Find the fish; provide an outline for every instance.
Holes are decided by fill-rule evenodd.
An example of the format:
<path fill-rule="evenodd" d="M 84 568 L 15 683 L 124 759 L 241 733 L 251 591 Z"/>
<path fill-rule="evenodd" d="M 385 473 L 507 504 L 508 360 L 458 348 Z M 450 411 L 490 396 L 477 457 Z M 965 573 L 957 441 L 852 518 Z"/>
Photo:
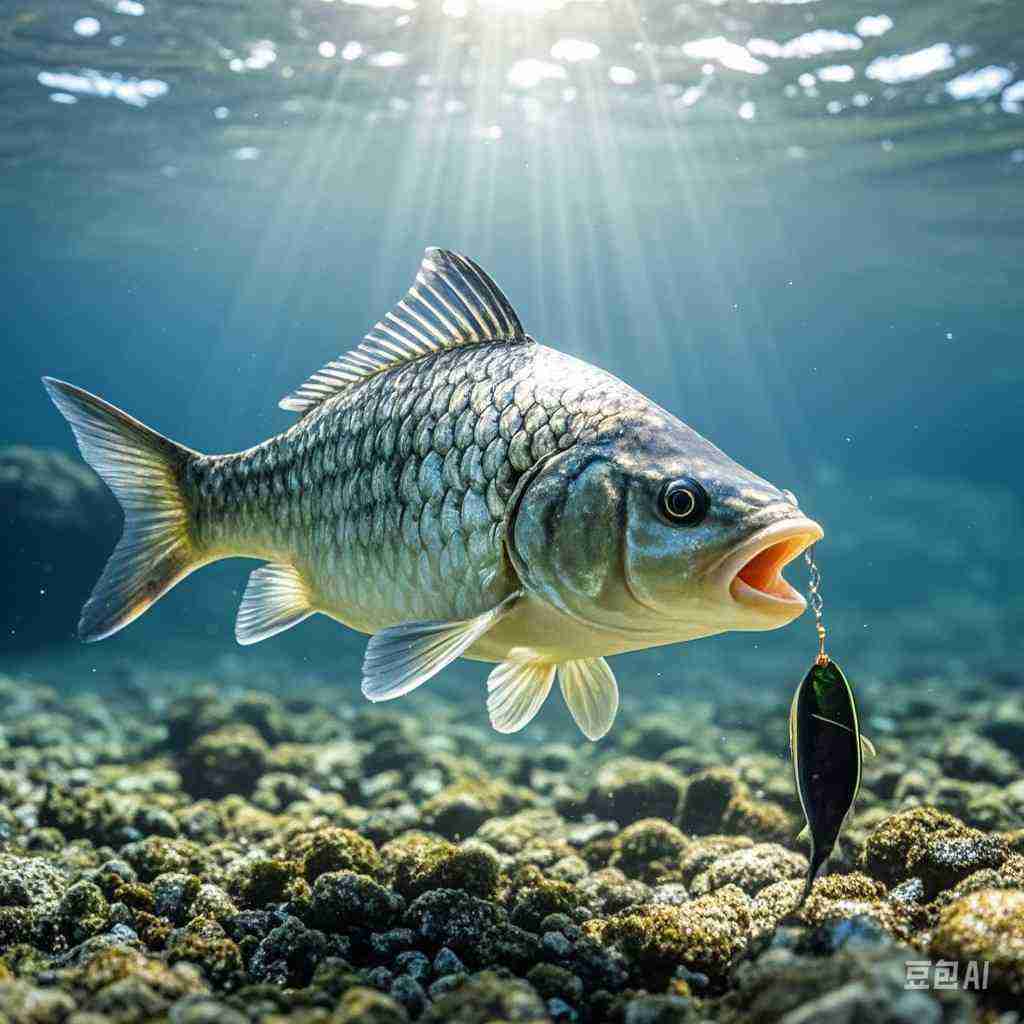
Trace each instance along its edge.
<path fill-rule="evenodd" d="M 800 615 L 807 602 L 782 576 L 782 568 L 824 534 L 793 498 L 731 459 L 691 428 L 612 374 L 534 340 L 497 284 L 475 262 L 453 251 L 429 248 L 408 291 L 355 348 L 330 361 L 278 404 L 299 417 L 289 428 L 245 451 L 210 456 L 177 444 L 90 392 L 47 376 L 43 384 L 72 429 L 82 455 L 111 488 L 124 510 L 123 534 L 82 612 L 78 635 L 87 642 L 109 637 L 138 617 L 170 588 L 200 567 L 228 557 L 257 558 L 238 609 L 234 635 L 241 644 L 255 644 L 320 613 L 369 636 L 362 668 L 361 691 L 372 702 L 408 694 L 460 657 L 495 664 L 487 679 L 487 709 L 493 727 L 504 734 L 520 730 L 538 713 L 557 679 L 565 702 L 584 736 L 596 741 L 610 729 L 619 707 L 618 684 L 607 657 L 733 630 L 777 629 Z"/>
<path fill-rule="evenodd" d="M 826 655 L 816 662 L 798 685 L 791 705 L 789 723 L 791 758 L 797 792 L 807 823 L 800 836 L 807 835 L 810 841 L 809 868 L 801 903 L 807 899 L 816 878 L 827 862 L 856 800 L 861 780 L 863 755 L 875 756 L 874 745 L 861 732 L 852 688 L 839 666 Z"/>

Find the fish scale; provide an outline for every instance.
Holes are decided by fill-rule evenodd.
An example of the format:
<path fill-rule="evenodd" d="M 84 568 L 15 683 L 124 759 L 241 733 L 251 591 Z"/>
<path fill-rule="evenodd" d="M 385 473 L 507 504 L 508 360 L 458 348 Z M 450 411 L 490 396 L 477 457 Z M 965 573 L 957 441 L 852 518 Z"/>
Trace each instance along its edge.
<path fill-rule="evenodd" d="M 410 618 L 455 618 L 476 615 L 509 593 L 515 582 L 503 569 L 503 527 L 510 499 L 521 476 L 546 454 L 573 444 L 623 402 L 607 393 L 603 402 L 566 379 L 585 365 L 530 341 L 519 345 L 487 344 L 444 352 L 378 375 L 322 404 L 284 434 L 238 455 L 202 457 L 191 466 L 197 541 L 209 549 L 247 545 L 258 556 L 274 560 L 300 552 L 315 592 L 329 607 L 345 611 L 357 602 L 365 622 L 378 628 Z M 606 393 L 610 380 L 599 370 L 591 384 Z M 536 381 L 538 353 L 548 382 Z"/>

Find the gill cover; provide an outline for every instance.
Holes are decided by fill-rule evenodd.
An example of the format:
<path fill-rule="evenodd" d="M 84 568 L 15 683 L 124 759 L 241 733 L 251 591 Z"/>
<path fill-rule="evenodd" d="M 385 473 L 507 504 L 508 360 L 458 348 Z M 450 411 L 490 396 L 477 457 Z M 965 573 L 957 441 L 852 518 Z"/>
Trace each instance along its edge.
<path fill-rule="evenodd" d="M 595 608 L 617 617 L 626 613 L 621 577 L 624 536 L 623 523 L 624 505 L 623 478 L 615 465 L 602 451 L 578 445 L 541 462 L 522 484 L 515 504 L 508 536 L 509 559 L 526 589 L 572 617 L 592 622 Z"/>

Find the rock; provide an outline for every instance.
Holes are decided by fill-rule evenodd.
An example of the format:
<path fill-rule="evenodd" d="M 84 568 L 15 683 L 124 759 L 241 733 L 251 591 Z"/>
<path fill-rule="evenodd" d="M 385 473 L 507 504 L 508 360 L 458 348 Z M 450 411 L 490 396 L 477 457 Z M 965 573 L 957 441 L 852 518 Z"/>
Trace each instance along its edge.
<path fill-rule="evenodd" d="M 527 982 L 517 979 L 507 979 L 494 972 L 484 971 L 468 979 L 453 991 L 438 998 L 421 1019 L 424 1024 L 490 1024 L 495 1021 L 540 1024 L 548 1019 L 545 1006 L 541 998 Z"/>
<path fill-rule="evenodd" d="M 249 975 L 260 981 L 297 987 L 308 985 L 321 964 L 329 958 L 348 953 L 348 943 L 344 940 L 330 940 L 322 931 L 308 927 L 296 918 L 288 916 L 259 942 L 249 964 Z"/>
<path fill-rule="evenodd" d="M 577 887 L 568 883 L 544 878 L 535 868 L 516 880 L 521 887 L 513 899 L 510 908 L 510 919 L 515 925 L 531 931 L 538 931 L 542 922 L 548 915 L 558 913 L 571 914 L 583 901 L 583 895 Z"/>
<path fill-rule="evenodd" d="M 775 843 L 761 843 L 725 854 L 717 859 L 693 878 L 689 888 L 694 895 L 704 895 L 728 885 L 736 885 L 749 895 L 754 895 L 763 888 L 775 882 L 805 877 L 809 868 L 807 858 L 800 854 L 794 853 Z"/>
<path fill-rule="evenodd" d="M 251 725 L 225 725 L 224 727 L 198 737 L 181 757 L 180 768 L 183 785 L 193 796 L 218 798 L 231 793 L 249 795 L 267 766 L 268 748 L 264 740 Z"/>
<path fill-rule="evenodd" d="M 990 964 L 990 984 L 1017 997 L 1024 996 L 1024 889 L 983 889 L 961 897 L 943 909 L 931 938 L 930 951 L 933 958 L 953 959 L 962 965 L 970 961 Z"/>
<path fill-rule="evenodd" d="M 606 920 L 589 922 L 585 927 L 586 933 L 606 943 L 614 943 L 629 959 L 634 960 L 650 984 L 662 984 L 679 964 L 722 982 L 734 959 L 746 950 L 752 920 L 749 899 L 738 887 L 731 885 L 680 906 L 652 905 L 633 909 Z"/>
<path fill-rule="evenodd" d="M 120 517 L 116 501 L 92 470 L 81 462 L 56 451 L 19 446 L 0 447 L 0 525 L 0 563 L 5 567 L 0 585 L 0 650 L 26 649 L 54 643 L 55 638 L 71 641 L 75 636 L 80 610 L 118 538 Z"/>
<path fill-rule="evenodd" d="M 700 835 L 721 832 L 722 820 L 729 805 L 733 798 L 745 794 L 745 789 L 736 772 L 732 768 L 717 767 L 700 771 L 689 777 L 683 802 L 679 816 L 679 825 L 685 832 Z"/>
<path fill-rule="evenodd" d="M 224 985 L 232 981 L 242 971 L 242 961 L 238 947 L 226 934 L 223 928 L 211 918 L 195 918 L 184 928 L 174 933 L 168 943 L 168 963 L 173 964 L 184 961 L 194 964 L 215 984 Z"/>
<path fill-rule="evenodd" d="M 409 1017 L 404 1007 L 389 996 L 369 988 L 353 987 L 345 993 L 330 1019 L 332 1024 L 407 1024 Z"/>
<path fill-rule="evenodd" d="M 686 788 L 686 780 L 679 772 L 663 764 L 636 758 L 621 758 L 606 762 L 598 771 L 584 801 L 586 808 L 601 817 L 611 818 L 626 826 L 643 818 L 660 818 L 670 821 L 676 821 Z"/>
<path fill-rule="evenodd" d="M 690 843 L 680 830 L 663 819 L 649 818 L 639 820 L 628 826 L 612 840 L 611 855 L 608 866 L 622 870 L 626 875 L 649 883 L 656 881 L 659 876 L 677 869 L 680 858 Z"/>
<path fill-rule="evenodd" d="M 1001 836 L 969 828 L 952 816 L 928 807 L 921 807 L 899 812 L 887 819 L 868 837 L 862 857 L 863 866 L 868 873 L 892 886 L 912 877 L 921 878 L 928 899 L 976 871 L 986 867 L 999 867 L 1009 854 L 1008 844 Z"/>
<path fill-rule="evenodd" d="M 327 828 L 310 835 L 293 847 L 294 855 L 302 861 L 304 877 L 312 884 L 323 873 L 347 870 L 370 876 L 376 876 L 383 865 L 373 843 L 352 830 L 343 828 Z"/>
<path fill-rule="evenodd" d="M 72 944 L 77 944 L 100 933 L 106 928 L 109 916 L 109 907 L 106 899 L 98 886 L 88 881 L 81 881 L 69 887 L 60 899 L 59 913 L 62 924 L 62 930 Z"/>
<path fill-rule="evenodd" d="M 384 931 L 399 918 L 406 906 L 402 897 L 376 882 L 368 876 L 349 871 L 336 871 L 321 874 L 314 883 L 310 919 L 316 926 L 328 931 L 341 931 L 353 925 L 375 931 Z"/>
<path fill-rule="evenodd" d="M 455 890 L 439 889 L 422 894 L 409 906 L 406 917 L 409 924 L 432 950 L 446 947 L 470 964 L 478 962 L 478 949 L 486 934 L 500 924 L 507 923 L 507 916 L 504 910 L 491 903 Z"/>
<path fill-rule="evenodd" d="M 493 851 L 481 843 L 457 845 L 419 833 L 408 833 L 381 847 L 381 857 L 385 866 L 384 873 L 390 884 L 407 899 L 413 899 L 431 889 L 445 888 L 458 889 L 483 899 L 493 896 L 497 887 L 501 866 Z"/>
<path fill-rule="evenodd" d="M 942 767 L 952 776 L 969 781 L 985 781 L 1001 784 L 1013 782 L 1020 777 L 1020 767 L 1016 759 L 1004 749 L 989 739 L 969 731 L 960 731 L 946 738 L 939 750 L 938 759 Z"/>
<path fill-rule="evenodd" d="M 473 834 L 487 819 L 509 814 L 536 801 L 530 790 L 516 789 L 500 781 L 493 780 L 484 782 L 468 781 L 455 783 L 446 787 L 422 805 L 422 820 L 425 826 L 450 839 L 460 839 Z"/>

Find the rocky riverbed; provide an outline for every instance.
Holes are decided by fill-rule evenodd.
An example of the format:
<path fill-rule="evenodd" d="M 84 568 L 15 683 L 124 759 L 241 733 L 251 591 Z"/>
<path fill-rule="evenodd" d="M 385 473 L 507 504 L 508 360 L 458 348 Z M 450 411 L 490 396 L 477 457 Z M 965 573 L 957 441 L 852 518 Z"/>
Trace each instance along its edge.
<path fill-rule="evenodd" d="M 798 903 L 807 864 L 785 745 L 785 707 L 777 693 L 719 705 L 662 697 L 628 703 L 612 735 L 596 746 L 546 726 L 508 740 L 487 729 L 474 705 L 422 692 L 401 708 L 360 704 L 357 690 L 308 687 L 289 693 L 207 686 L 191 677 L 150 686 L 144 675 L 70 695 L 45 684 L 0 676 L 0 1021 L 15 1024 L 244 1024 L 249 1021 L 489 1024 L 504 1021 L 659 1024 L 678 1022 L 1014 1022 L 1024 1002 L 1024 704 L 1002 680 L 968 679 L 901 689 L 874 723 L 879 756 L 866 764 L 862 795 L 830 869 L 801 908 Z M 907 988 L 907 961 L 956 961 L 957 985 L 927 969 L 924 988 Z M 986 964 L 987 990 L 973 992 L 970 963 Z"/>

